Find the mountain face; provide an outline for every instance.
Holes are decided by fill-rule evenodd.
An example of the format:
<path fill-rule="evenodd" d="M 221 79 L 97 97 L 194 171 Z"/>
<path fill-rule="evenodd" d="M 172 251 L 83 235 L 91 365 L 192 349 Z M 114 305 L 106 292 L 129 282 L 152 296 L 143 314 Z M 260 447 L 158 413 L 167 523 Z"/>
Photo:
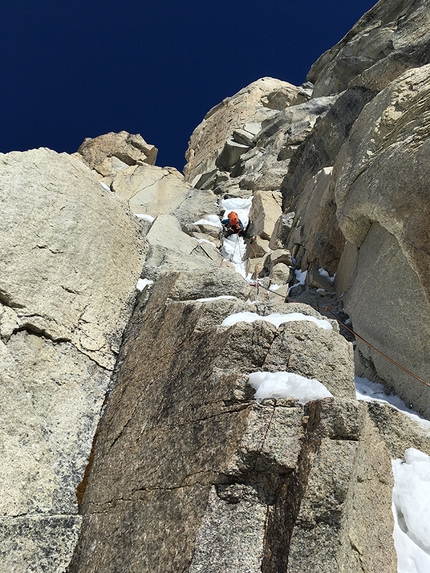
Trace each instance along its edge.
<path fill-rule="evenodd" d="M 157 150 L 139 135 L 112 133 L 86 140 L 73 156 L 44 149 L 0 155 L 0 198 L 2 206 L 0 277 L 0 355 L 1 431 L 0 572 L 133 572 L 394 573 L 398 568 L 393 533 L 391 458 L 402 458 L 411 446 L 430 455 L 429 435 L 417 424 L 390 406 L 357 401 L 353 373 L 381 382 L 426 417 L 430 416 L 430 364 L 427 358 L 430 336 L 430 262 L 429 249 L 430 13 L 428 1 L 380 0 L 336 46 L 315 62 L 303 87 L 267 77 L 256 81 L 211 109 L 191 136 L 184 175 L 172 168 L 155 166 Z M 233 209 L 249 225 L 247 243 L 222 236 L 220 219 Z M 336 318 L 357 332 L 355 341 Z"/>

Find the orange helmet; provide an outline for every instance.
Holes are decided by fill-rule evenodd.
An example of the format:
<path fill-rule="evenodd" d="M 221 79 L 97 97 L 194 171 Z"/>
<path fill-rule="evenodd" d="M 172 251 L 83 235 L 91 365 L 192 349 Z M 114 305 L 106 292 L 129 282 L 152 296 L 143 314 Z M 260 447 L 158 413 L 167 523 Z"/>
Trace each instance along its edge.
<path fill-rule="evenodd" d="M 228 215 L 228 217 L 230 225 L 235 225 L 237 224 L 239 220 L 238 216 L 236 212 L 230 212 Z"/>

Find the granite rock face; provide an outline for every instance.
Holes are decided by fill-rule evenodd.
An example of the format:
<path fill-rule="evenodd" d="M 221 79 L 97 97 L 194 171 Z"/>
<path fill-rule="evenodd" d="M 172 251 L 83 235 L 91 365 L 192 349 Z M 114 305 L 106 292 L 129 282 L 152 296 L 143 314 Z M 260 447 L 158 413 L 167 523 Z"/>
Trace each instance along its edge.
<path fill-rule="evenodd" d="M 191 136 L 184 177 L 173 168 L 155 167 L 156 149 L 139 136 L 121 132 L 86 140 L 73 157 L 45 150 L 0 155 L 0 200 L 2 204 L 0 279 L 0 454 L 0 572 L 132 572 L 395 573 L 397 566 L 393 538 L 391 457 L 401 457 L 409 446 L 430 453 L 428 432 L 390 407 L 356 401 L 353 371 L 384 383 L 429 416 L 429 388 L 399 369 L 359 339 L 353 351 L 350 334 L 332 318 L 349 313 L 355 330 L 378 348 L 429 381 L 427 358 L 430 337 L 429 276 L 429 45 L 430 15 L 427 1 L 380 0 L 339 43 L 315 64 L 301 87 L 264 77 L 212 108 Z M 222 256 L 221 198 L 240 198 L 251 204 L 252 242 L 245 251 L 247 271 L 260 280 L 244 280 Z M 284 372 L 319 380 L 333 396 L 304 403 L 291 397 L 257 401 L 248 377 L 254 372 Z M 222 326 L 224 318 L 236 313 L 257 313 L 261 320 Z M 305 315 L 276 328 L 265 316 L 275 313 Z M 323 307 L 332 329 L 322 329 L 310 320 L 323 318 L 316 309 Z"/>
<path fill-rule="evenodd" d="M 355 85 L 364 85 L 379 91 L 408 69 L 417 67 L 430 63 L 429 45 L 430 41 L 430 16 L 427 0 L 411 2 L 404 0 L 381 0 L 363 16 L 339 43 L 321 56 L 311 69 L 307 79 L 314 84 L 314 96 L 317 97 L 341 92 Z"/>
<path fill-rule="evenodd" d="M 130 211 L 136 215 L 148 215 L 155 217 L 160 214 L 172 213 L 183 201 L 190 187 L 184 181 L 183 175 L 173 168 L 163 168 L 151 165 L 142 164 L 129 167 L 116 175 L 110 188 L 129 205 Z"/>
<path fill-rule="evenodd" d="M 0 377 L 1 411 L 0 524 L 2 555 L 0 571 L 61 571 L 70 559 L 80 524 L 76 491 L 85 474 L 95 432 L 124 329 L 134 304 L 135 287 L 143 262 L 145 247 L 138 226 L 124 210 L 120 202 L 104 190 L 94 179 L 89 169 L 76 159 L 44 149 L 10 154 L 0 156 L 0 195 L 2 206 L 0 281 Z"/>
<path fill-rule="evenodd" d="M 429 312 L 429 281 L 428 228 L 429 206 L 427 192 L 429 178 L 426 158 L 428 141 L 430 18 L 427 2 L 409 2 L 387 0 L 380 2 L 366 14 L 338 45 L 321 57 L 311 70 L 307 80 L 315 83 L 312 98 L 337 97 L 333 105 L 295 152 L 288 165 L 288 172 L 281 186 L 284 216 L 293 212 L 292 223 L 278 227 L 283 247 L 289 249 L 302 271 L 314 272 L 321 267 L 336 277 L 336 292 L 358 333 L 379 350 L 426 382 L 430 377 L 425 350 L 430 340 L 425 318 Z M 382 381 L 423 414 L 429 415 L 429 389 L 424 383 L 404 372 L 360 340 L 356 354 L 357 372 Z M 372 280 L 376 268 L 379 277 Z"/>
<path fill-rule="evenodd" d="M 129 166 L 144 163 L 151 165 L 155 164 L 158 150 L 152 145 L 146 143 L 140 134 L 132 135 L 125 131 L 117 133 L 112 132 L 93 138 L 86 138 L 77 151 L 77 155 L 81 156 L 85 163 L 103 177 L 109 177 L 125 169 Z"/>
<path fill-rule="evenodd" d="M 277 115 L 278 110 L 283 109 L 293 103 L 299 103 L 306 99 L 306 94 L 291 84 L 272 78 L 262 78 L 251 84 L 233 96 L 224 100 L 208 112 L 203 121 L 192 134 L 186 156 L 187 164 L 184 169 L 185 177 L 191 182 L 196 183 L 195 178 L 216 168 L 216 160 L 222 151 L 227 140 L 231 137 L 230 147 L 234 148 L 241 145 L 249 149 L 256 134 L 260 131 L 262 122 Z M 221 167 L 231 168 L 230 159 L 227 163 L 221 159 Z M 238 130 L 245 130 L 247 139 Z M 227 149 L 224 155 L 227 159 L 229 151 Z"/>
<path fill-rule="evenodd" d="M 303 553 L 306 540 L 296 516 L 308 483 L 318 490 L 328 477 L 320 469 L 326 457 L 326 442 L 330 445 L 331 461 L 339 474 L 339 484 L 332 483 L 336 493 L 342 483 L 342 490 L 331 503 L 337 518 L 331 532 L 320 532 L 313 524 L 309 526 L 317 541 L 338 534 L 344 539 L 342 545 L 322 548 L 319 557 L 344 566 L 355 562 L 357 552 L 348 540 L 354 533 L 359 536 L 363 552 L 371 551 L 373 562 L 365 562 L 362 570 L 394 572 L 391 532 L 391 492 L 388 454 L 363 408 L 354 399 L 351 347 L 335 330 L 324 330 L 309 322 L 289 322 L 278 329 L 266 321 L 222 327 L 222 319 L 235 312 L 258 310 L 246 300 L 246 282 L 237 298 L 200 300 L 195 298 L 208 287 L 201 273 L 164 273 L 149 294 L 143 293 L 127 332 L 120 361 L 120 373 L 100 428 L 82 510 L 83 528 L 69 571 L 115 571 L 120 567 L 132 571 L 286 571 L 289 549 L 294 569 L 305 571 L 309 560 Z M 247 383 L 249 373 L 261 370 L 272 372 L 287 369 L 308 376 L 317 375 L 337 398 L 312 402 L 305 408 L 292 399 L 270 400 L 259 404 L 252 400 L 253 390 Z M 365 536 L 366 525 L 376 508 L 364 501 L 378 482 L 378 526 Z M 222 292 L 228 280 L 222 269 L 211 280 L 215 292 Z M 185 299 L 184 285 L 191 281 L 196 292 L 192 299 Z M 349 517 L 343 510 L 358 503 L 361 511 Z M 363 472 L 364 489 L 356 475 Z M 298 311 L 285 304 L 284 312 Z M 361 457 L 360 467 L 356 466 L 357 451 Z"/>
<path fill-rule="evenodd" d="M 430 65 L 407 72 L 390 84 L 364 109 L 334 164 L 334 191 L 340 228 L 349 245 L 341 259 L 337 290 L 359 333 L 377 347 L 384 341 L 384 352 L 425 380 L 430 379 L 430 370 L 425 349 L 430 338 L 425 317 L 429 315 L 430 261 L 427 248 L 430 243 L 429 225 L 430 207 L 428 199 L 428 183 L 430 176 L 426 159 L 429 153 L 430 105 Z M 359 343 L 359 352 L 373 364 L 379 375 L 407 401 L 411 401 L 427 417 L 430 413 L 430 389 L 393 366 L 373 351 Z M 371 274 L 378 268 L 378 280 L 372 284 Z M 421 309 L 420 316 L 415 315 L 417 307 Z M 385 305 L 375 302 L 385 299 Z"/>

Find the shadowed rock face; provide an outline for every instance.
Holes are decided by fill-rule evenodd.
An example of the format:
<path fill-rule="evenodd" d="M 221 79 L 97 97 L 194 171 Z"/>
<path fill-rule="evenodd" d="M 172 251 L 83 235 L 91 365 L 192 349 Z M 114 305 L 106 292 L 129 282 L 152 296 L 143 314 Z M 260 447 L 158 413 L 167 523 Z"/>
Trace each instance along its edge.
<path fill-rule="evenodd" d="M 322 56 L 312 69 L 308 78 L 315 83 L 313 97 L 332 95 L 343 90 L 327 114 L 317 122 L 312 132 L 296 151 L 289 164 L 289 171 L 281 186 L 284 213 L 294 213 L 289 228 L 284 228 L 283 246 L 291 251 L 301 269 L 311 271 L 321 266 L 336 276 L 336 292 L 351 318 L 357 332 L 377 348 L 426 381 L 430 378 L 425 349 L 430 339 L 425 319 L 429 312 L 430 256 L 428 185 L 429 97 L 430 12 L 427 1 L 408 2 L 388 0 L 380 2 L 366 14 L 338 45 Z M 356 358 L 358 373 L 381 379 L 425 415 L 429 416 L 429 388 L 404 372 L 360 341 Z"/>
<path fill-rule="evenodd" d="M 319 501 L 321 517 L 331 510 L 336 518 L 327 519 L 323 535 L 311 523 L 316 541 L 340 535 L 342 539 L 339 549 L 323 547 L 315 559 L 327 560 L 330 552 L 331 572 L 337 560 L 346 565 L 355 561 L 355 551 L 348 540 L 355 533 L 373 556 L 371 565 L 363 567 L 365 571 L 395 571 L 389 548 L 391 544 L 390 479 L 381 485 L 378 478 L 389 475 L 389 458 L 364 411 L 354 400 L 350 346 L 335 330 L 325 331 L 310 323 L 289 323 L 278 329 L 266 322 L 219 327 L 224 316 L 254 307 L 238 298 L 203 302 L 176 299 L 185 276 L 194 279 L 196 296 L 203 279 L 194 273 L 161 276 L 148 298 L 143 294 L 126 335 L 119 376 L 102 422 L 82 508 L 83 530 L 69 571 L 116 571 L 120 567 L 130 571 L 286 571 L 290 539 L 295 570 L 305 571 L 307 535 L 297 520 L 303 500 L 310 479 L 317 491 L 327 477 L 323 470 L 327 448 L 338 473 L 330 478 L 334 499 L 329 494 Z M 317 375 L 337 398 L 312 403 L 306 408 L 290 399 L 255 404 L 251 397 L 254 391 L 246 384 L 249 372 L 261 370 L 276 371 L 287 369 L 306 376 Z M 365 500 L 377 482 L 381 525 L 363 540 L 362 536 L 369 507 Z M 357 515 L 347 517 L 343 509 L 359 501 L 362 507 Z M 365 487 L 357 482 L 357 472 L 364 472 Z M 363 458 L 360 470 L 356 465 L 357 456 Z M 220 272 L 213 286 L 223 280 Z M 379 453 L 368 456 L 374 447 Z"/>

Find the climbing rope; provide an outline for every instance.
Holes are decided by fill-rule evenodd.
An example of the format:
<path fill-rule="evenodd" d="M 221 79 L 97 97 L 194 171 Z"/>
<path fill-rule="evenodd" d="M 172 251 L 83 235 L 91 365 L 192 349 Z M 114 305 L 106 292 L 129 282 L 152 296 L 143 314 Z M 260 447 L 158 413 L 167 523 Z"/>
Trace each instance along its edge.
<path fill-rule="evenodd" d="M 415 379 L 429 387 L 430 387 L 430 383 L 425 380 L 397 362 L 381 351 L 368 341 L 346 325 L 336 316 L 328 306 L 322 307 L 317 306 L 310 304 L 311 307 L 319 311 L 323 310 L 327 312 L 343 327 L 347 330 L 353 335 L 394 365 Z M 275 295 L 280 296 L 287 302 L 292 302 L 292 299 L 289 299 L 283 295 L 274 291 L 272 291 L 268 288 L 260 284 L 260 287 Z"/>

